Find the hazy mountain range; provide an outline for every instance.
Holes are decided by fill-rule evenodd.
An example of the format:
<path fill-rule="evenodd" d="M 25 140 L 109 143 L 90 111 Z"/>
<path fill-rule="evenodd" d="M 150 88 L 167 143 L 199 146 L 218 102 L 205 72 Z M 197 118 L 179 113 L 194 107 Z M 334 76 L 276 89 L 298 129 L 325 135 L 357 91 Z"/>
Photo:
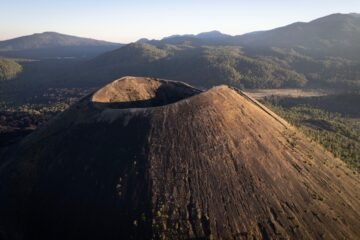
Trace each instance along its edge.
<path fill-rule="evenodd" d="M 225 83 L 239 87 L 254 88 L 301 87 L 338 87 L 351 88 L 359 86 L 360 72 L 359 58 L 360 54 L 360 17 L 356 14 L 335 14 L 306 23 L 297 23 L 284 27 L 272 30 L 247 34 L 240 36 L 229 36 L 216 31 L 194 35 L 173 36 L 158 40 L 142 40 L 102 55 L 90 61 L 85 68 L 92 70 L 87 77 L 88 81 L 100 82 L 115 78 L 122 75 L 147 75 L 174 79 L 189 82 L 195 85 L 207 87 L 221 83 Z M 81 71 L 86 75 L 85 70 Z"/>
<path fill-rule="evenodd" d="M 122 44 L 103 41 L 79 37 L 52 32 L 44 32 L 3 41 L 0 41 L 0 55 L 5 56 L 12 57 L 33 58 L 37 59 L 66 57 L 70 58 L 87 57 L 92 57 L 96 55 L 122 46 Z"/>
<path fill-rule="evenodd" d="M 54 66 L 47 62 L 38 62 L 24 63 L 24 70 L 21 79 L 31 79 L 32 84 L 39 83 L 43 86 L 57 85 L 68 86 L 98 86 L 122 75 L 141 75 L 166 78 L 177 80 L 186 81 L 196 86 L 207 87 L 223 83 L 238 87 L 258 88 L 308 87 L 360 89 L 360 14 L 334 14 L 306 23 L 297 23 L 267 31 L 260 31 L 237 36 L 232 36 L 216 31 L 202 33 L 195 35 L 176 35 L 157 40 L 141 39 L 137 42 L 124 45 L 48 32 L 0 42 L 0 55 L 40 59 L 47 57 L 52 58 L 73 57 L 77 59 L 76 63 L 63 62 Z"/>
<path fill-rule="evenodd" d="M 266 48 L 270 47 L 287 48 L 292 48 L 297 51 L 319 57 L 335 55 L 334 56 L 350 57 L 359 59 L 360 47 L 360 14 L 334 14 L 317 19 L 307 23 L 303 22 L 299 22 L 267 31 L 259 31 L 236 36 L 227 35 L 217 31 L 202 33 L 195 35 L 177 35 L 164 38 L 159 41 L 154 40 L 146 42 L 152 44 L 161 43 L 177 44 L 185 42 L 190 42 L 201 45 L 212 44 L 239 45 L 252 48 Z M 142 44 L 147 41 L 141 40 Z"/>
<path fill-rule="evenodd" d="M 293 48 L 297 51 L 311 56 L 318 57 L 330 56 L 339 57 L 347 57 L 359 60 L 360 58 L 360 15 L 356 14 L 336 14 L 317 19 L 308 23 L 299 22 L 280 28 L 269 31 L 260 32 L 236 37 L 240 44 L 253 47 L 268 47 Z"/>

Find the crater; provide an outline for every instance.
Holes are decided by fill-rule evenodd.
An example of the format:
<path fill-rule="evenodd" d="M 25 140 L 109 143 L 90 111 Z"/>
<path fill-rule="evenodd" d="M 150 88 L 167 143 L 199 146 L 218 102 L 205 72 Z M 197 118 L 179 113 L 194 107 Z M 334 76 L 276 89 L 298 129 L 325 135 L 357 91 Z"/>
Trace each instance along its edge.
<path fill-rule="evenodd" d="M 109 84 L 95 92 L 92 96 L 92 102 L 98 104 L 111 108 L 143 108 L 156 107 L 170 104 L 196 95 L 202 92 L 202 91 L 184 83 L 153 78 L 133 77 L 123 77 Z"/>

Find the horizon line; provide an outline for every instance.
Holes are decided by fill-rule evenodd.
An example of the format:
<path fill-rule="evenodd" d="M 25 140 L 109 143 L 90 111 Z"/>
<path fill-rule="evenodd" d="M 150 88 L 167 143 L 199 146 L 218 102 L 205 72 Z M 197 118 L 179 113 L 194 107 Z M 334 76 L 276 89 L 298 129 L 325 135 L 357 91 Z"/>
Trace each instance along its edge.
<path fill-rule="evenodd" d="M 195 33 L 178 33 L 162 36 L 158 38 L 149 38 L 145 36 L 139 38 L 133 41 L 123 41 L 125 42 L 106 40 L 101 38 L 84 36 L 79 35 L 71 33 L 65 33 L 60 31 L 52 30 L 47 30 L 26 34 L 18 35 L 10 38 L 0 39 L 0 42 L 5 41 L 7 41 L 23 37 L 32 36 L 32 35 L 48 33 L 53 33 L 71 36 L 74 37 L 84 38 L 118 44 L 127 44 L 134 43 L 142 39 L 146 39 L 152 41 L 157 41 L 161 40 L 165 38 L 176 36 L 195 36 L 203 33 L 218 32 L 222 34 L 231 36 L 232 37 L 240 36 L 257 32 L 271 31 L 272 30 L 288 26 L 297 23 L 309 23 L 318 19 L 319 19 L 330 16 L 339 14 L 342 15 L 360 15 L 360 13 L 354 12 L 343 13 L 339 12 L 336 12 L 316 18 L 315 18 L 309 21 L 297 21 L 293 22 L 280 26 L 272 28 L 266 29 L 256 30 L 242 33 L 234 34 L 226 33 L 220 30 L 216 29 L 211 30 L 207 30 Z"/>

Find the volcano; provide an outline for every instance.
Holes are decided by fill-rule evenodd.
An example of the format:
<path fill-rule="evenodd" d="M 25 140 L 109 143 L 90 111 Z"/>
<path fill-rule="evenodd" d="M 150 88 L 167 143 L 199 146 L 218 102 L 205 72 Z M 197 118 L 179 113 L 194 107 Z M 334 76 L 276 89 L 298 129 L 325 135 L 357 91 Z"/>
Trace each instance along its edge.
<path fill-rule="evenodd" d="M 109 84 L 79 101 L 48 124 L 27 137 L 16 147 L 9 149 L 1 163 L 0 172 L 0 233 L 4 239 L 340 239 L 360 239 L 360 179 L 358 173 L 351 171 L 344 163 L 304 136 L 296 129 L 265 107 L 239 90 L 226 86 L 219 86 L 203 91 L 180 82 L 150 78 L 124 77 Z"/>

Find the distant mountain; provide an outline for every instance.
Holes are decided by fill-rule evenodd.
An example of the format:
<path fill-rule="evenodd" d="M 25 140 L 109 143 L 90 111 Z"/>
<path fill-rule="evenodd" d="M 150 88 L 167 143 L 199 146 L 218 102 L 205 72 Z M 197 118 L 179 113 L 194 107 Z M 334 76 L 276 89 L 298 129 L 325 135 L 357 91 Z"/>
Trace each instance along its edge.
<path fill-rule="evenodd" d="M 59 47 L 89 46 L 108 46 L 110 45 L 117 46 L 120 44 L 86 38 L 84 38 L 68 35 L 62 34 L 54 32 L 45 32 L 43 33 L 38 33 L 31 35 L 12 39 L 0 42 L 0 49 L 5 50 L 10 50 L 16 51 L 30 49 L 52 48 Z"/>
<path fill-rule="evenodd" d="M 335 14 L 317 19 L 308 23 L 299 22 L 291 24 L 287 26 L 278 28 L 272 30 L 246 34 L 245 35 L 237 36 L 232 39 L 233 42 L 241 45 L 253 48 L 265 47 L 292 48 L 299 52 L 316 57 L 332 56 L 339 57 L 346 57 L 356 59 L 360 59 L 360 19 L 359 14 Z"/>
<path fill-rule="evenodd" d="M 160 40 L 141 41 L 147 43 L 158 46 L 164 44 L 190 44 L 198 46 L 207 45 L 214 45 L 218 46 L 222 45 L 241 46 L 253 52 L 257 51 L 260 55 L 272 48 L 293 49 L 298 52 L 315 58 L 334 57 L 340 57 L 360 60 L 360 15 L 355 13 L 349 14 L 334 14 L 317 19 L 307 23 L 303 22 L 299 22 L 271 30 L 265 31 L 259 31 L 236 36 L 227 35 L 217 31 L 206 32 L 195 35 L 192 34 L 168 36 Z"/>
<path fill-rule="evenodd" d="M 137 39 L 136 43 L 146 43 L 152 40 L 146 38 L 142 38 L 138 40 Z"/>
<path fill-rule="evenodd" d="M 356 17 L 359 17 L 360 19 L 360 14 L 356 13 L 350 13 L 349 15 Z"/>
<path fill-rule="evenodd" d="M 227 45 L 232 42 L 231 39 L 234 38 L 230 35 L 224 34 L 219 31 L 214 30 L 214 31 L 200 33 L 195 35 L 194 34 L 176 35 L 169 36 L 164 38 L 160 40 L 155 40 L 141 39 L 136 42 L 145 43 L 147 43 L 155 45 L 168 44 L 175 44 L 190 43 L 193 45 L 222 45 L 226 44 Z"/>
<path fill-rule="evenodd" d="M 232 36 L 230 35 L 224 34 L 219 31 L 214 30 L 216 31 L 205 32 L 198 34 L 194 37 L 201 39 L 214 40 L 221 40 L 228 39 Z"/>
<path fill-rule="evenodd" d="M 16 57 L 41 58 L 48 58 L 71 57 L 77 58 L 80 57 L 92 57 L 101 53 L 112 50 L 121 46 L 121 44 L 108 42 L 62 34 L 54 32 L 44 32 L 3 41 L 0 41 L 0 55 Z"/>
<path fill-rule="evenodd" d="M 360 15 L 355 13 L 349 14 L 334 14 L 317 19 L 307 23 L 303 22 L 299 22 L 271 30 L 265 31 L 259 31 L 236 36 L 227 35 L 217 31 L 206 32 L 195 35 L 176 35 L 164 38 L 159 41 L 153 41 L 147 42 L 155 45 L 164 44 L 173 44 L 190 43 L 194 45 L 233 45 L 242 46 L 257 51 L 261 51 L 275 47 L 287 49 L 293 49 L 303 54 L 318 58 L 327 57 L 342 57 L 360 60 Z"/>
<path fill-rule="evenodd" d="M 192 34 L 178 35 L 174 35 L 167 37 L 166 37 L 161 40 L 168 40 L 174 38 L 193 38 L 207 40 L 219 40 L 226 39 L 233 36 L 225 34 L 224 34 L 219 31 L 215 30 L 213 31 L 207 32 L 203 32 L 196 35 Z"/>
<path fill-rule="evenodd" d="M 302 86 L 307 82 L 302 74 L 298 74 L 286 65 L 268 58 L 253 57 L 245 55 L 239 46 L 195 46 L 191 43 L 154 45 L 147 43 L 133 43 L 120 48 L 97 57 L 85 64 L 81 70 L 75 71 L 81 73 L 81 77 L 74 76 L 73 82 L 77 79 L 83 79 L 82 84 L 91 81 L 94 83 L 104 83 L 110 79 L 125 75 L 141 75 L 165 78 L 172 78 L 176 80 L 185 81 L 194 85 L 204 87 L 210 87 L 217 84 L 227 84 L 239 87 L 255 88 L 274 87 L 297 87 Z"/>
<path fill-rule="evenodd" d="M 95 40 L 77 41 L 67 41 L 70 46 L 55 48 L 37 48 L 28 50 L 8 52 L 19 54 L 25 51 L 36 53 L 51 54 L 52 57 L 57 56 L 95 57 L 86 61 L 74 67 L 67 69 L 70 64 L 60 67 L 58 62 L 54 62 L 55 68 L 46 64 L 32 63 L 26 64 L 25 71 L 21 75 L 25 80 L 30 75 L 31 79 L 47 86 L 54 83 L 69 86 L 77 85 L 86 86 L 98 86 L 120 76 L 127 75 L 141 75 L 159 77 L 184 81 L 199 87 L 209 87 L 220 84 L 227 84 L 241 88 L 286 88 L 291 87 L 330 88 L 352 90 L 360 90 L 360 19 L 359 14 L 334 14 L 306 23 L 294 23 L 287 26 L 267 31 L 260 31 L 238 36 L 230 36 L 217 31 L 207 32 L 198 34 L 178 35 L 167 37 L 160 40 L 141 39 L 135 43 L 122 46 L 110 43 L 110 46 L 87 46 Z M 91 48 L 99 50 L 91 52 Z M 101 41 L 99 44 L 108 44 Z"/>
<path fill-rule="evenodd" d="M 89 75 L 86 81 L 100 82 L 123 75 L 147 75 L 185 81 L 197 86 L 207 87 L 224 83 L 238 87 L 255 88 L 307 87 L 360 89 L 360 19 L 358 14 L 334 14 L 306 23 L 296 23 L 269 31 L 260 31 L 238 36 L 230 36 L 217 31 L 202 33 L 195 35 L 177 35 L 168 37 L 161 40 L 149 40 L 143 39 L 135 44 L 131 44 L 93 59 L 90 64 L 81 73 L 89 69 Z"/>

